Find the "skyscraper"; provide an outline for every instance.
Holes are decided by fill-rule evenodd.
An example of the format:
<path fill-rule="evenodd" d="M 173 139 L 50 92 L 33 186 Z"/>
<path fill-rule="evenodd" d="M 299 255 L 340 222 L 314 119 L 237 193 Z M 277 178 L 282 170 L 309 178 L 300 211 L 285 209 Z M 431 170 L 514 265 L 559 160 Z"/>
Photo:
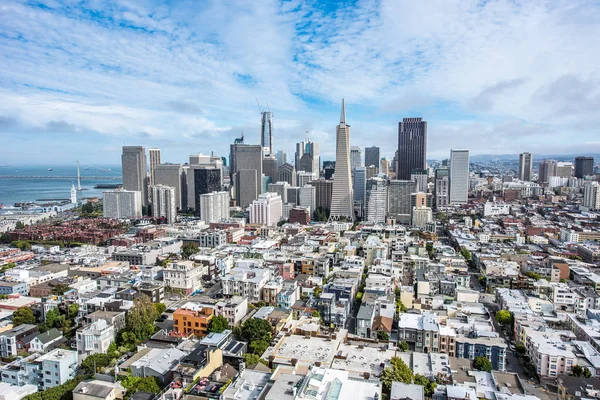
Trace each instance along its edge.
<path fill-rule="evenodd" d="M 150 185 L 155 185 L 154 176 L 154 170 L 157 165 L 161 164 L 161 153 L 160 149 L 156 148 L 149 149 L 150 172 Z"/>
<path fill-rule="evenodd" d="M 346 118 L 344 100 L 342 99 L 340 122 L 336 130 L 336 163 L 331 206 L 330 220 L 334 221 L 338 221 L 344 218 L 350 221 L 354 221 L 353 200 L 351 180 L 350 151 L 350 126 L 346 124 Z"/>
<path fill-rule="evenodd" d="M 388 215 L 401 223 L 409 223 L 411 218 L 411 194 L 416 192 L 417 185 L 415 181 L 407 180 L 390 180 L 388 187 Z"/>
<path fill-rule="evenodd" d="M 148 205 L 148 183 L 147 164 L 145 150 L 144 146 L 123 146 L 122 151 L 122 163 L 123 189 L 129 191 L 137 191 L 141 193 L 142 201 L 142 205 Z"/>
<path fill-rule="evenodd" d="M 436 210 L 442 210 L 449 206 L 449 170 L 445 168 L 435 170 L 434 202 Z"/>
<path fill-rule="evenodd" d="M 417 182 L 417 190 L 421 192 L 427 192 L 428 190 L 428 170 L 426 170 L 416 169 L 412 171 L 411 176 L 411 180 Z"/>
<path fill-rule="evenodd" d="M 301 171 L 312 172 L 317 177 L 319 176 L 320 166 L 320 156 L 318 143 L 312 142 L 308 138 L 306 140 L 296 144 L 295 163 L 295 167 L 297 171 Z"/>
<path fill-rule="evenodd" d="M 195 209 L 198 214 L 200 211 L 200 195 L 222 190 L 221 189 L 221 171 L 217 168 L 198 168 L 193 170 L 194 176 L 194 199 Z"/>
<path fill-rule="evenodd" d="M 356 168 L 360 166 L 362 166 L 362 149 L 358 146 L 351 146 L 350 151 L 350 166 L 352 171 Z"/>
<path fill-rule="evenodd" d="M 236 144 L 231 144 L 231 172 L 235 177 L 235 193 L 237 206 L 245 208 L 262 193 L 262 177 L 263 171 L 262 167 L 263 153 L 263 147 L 260 145 Z M 242 174 L 244 177 L 239 176 L 243 171 L 247 171 Z"/>
<path fill-rule="evenodd" d="M 321 178 L 308 183 L 311 185 L 315 186 L 316 207 L 320 207 L 330 209 L 331 201 L 332 198 L 333 182 L 332 180 L 326 180 Z"/>
<path fill-rule="evenodd" d="M 366 147 L 365 150 L 365 167 L 374 166 L 379 170 L 380 162 L 380 148 L 375 146 L 371 147 Z"/>
<path fill-rule="evenodd" d="M 597 182 L 588 182 L 584 187 L 584 206 L 592 210 L 600 210 L 600 184 Z"/>
<path fill-rule="evenodd" d="M 570 162 L 559 162 L 556 164 L 555 175 L 564 178 L 569 178 L 572 176 L 573 164 Z"/>
<path fill-rule="evenodd" d="M 152 211 L 152 216 L 157 219 L 161 218 L 165 218 L 167 224 L 172 224 L 176 219 L 177 211 L 176 213 L 175 194 L 175 190 L 173 187 L 160 185 L 154 185 L 150 187 L 151 189 Z"/>
<path fill-rule="evenodd" d="M 450 204 L 464 204 L 468 203 L 469 181 L 469 150 L 457 149 L 452 149 L 450 159 L 450 174 L 449 178 L 450 190 Z"/>
<path fill-rule="evenodd" d="M 137 191 L 132 191 L 121 189 L 103 192 L 103 216 L 106 218 L 125 219 L 132 218 L 140 218 L 142 215 L 142 203 L 141 192 Z"/>
<path fill-rule="evenodd" d="M 382 158 L 380 162 L 380 172 L 385 175 L 389 175 L 390 169 L 390 162 L 386 158 Z"/>
<path fill-rule="evenodd" d="M 261 195 L 249 205 L 250 223 L 253 224 L 259 224 L 269 226 L 274 226 L 282 219 L 282 199 L 275 193 L 268 192 Z"/>
<path fill-rule="evenodd" d="M 592 157 L 580 156 L 575 158 L 575 177 L 579 178 L 583 178 L 587 176 L 594 175 L 594 158 Z"/>
<path fill-rule="evenodd" d="M 422 118 L 405 118 L 399 123 L 398 134 L 398 147 L 397 164 L 396 179 L 401 180 L 410 180 L 412 171 L 416 169 L 426 169 L 426 163 L 427 129 L 427 122 L 422 120 Z"/>
<path fill-rule="evenodd" d="M 276 158 L 273 156 L 264 156 L 262 163 L 263 168 L 263 172 L 266 177 L 271 178 L 269 183 L 273 183 L 277 182 L 278 176 L 278 167 Z"/>
<path fill-rule="evenodd" d="M 196 179 L 194 170 L 199 169 L 204 169 L 208 168 L 213 169 L 219 169 L 221 180 L 220 184 L 223 185 L 223 160 L 219 157 L 200 154 L 194 154 L 189 156 L 189 166 L 185 167 L 186 180 L 187 208 L 192 209 L 198 212 L 196 208 L 197 204 L 197 195 L 195 187 L 195 181 Z M 216 188 L 215 190 L 220 190 L 220 188 Z"/>
<path fill-rule="evenodd" d="M 361 208 L 361 209 L 365 207 L 366 203 L 366 191 L 367 173 L 365 167 L 360 166 L 354 169 L 353 180 L 353 190 L 354 200 L 355 204 Z M 360 214 L 362 217 L 362 211 Z"/>
<path fill-rule="evenodd" d="M 269 111 L 263 111 L 261 114 L 261 144 L 265 155 L 273 155 L 273 126 L 272 113 Z"/>
<path fill-rule="evenodd" d="M 200 210 L 199 214 L 203 221 L 207 224 L 220 221 L 221 219 L 229 217 L 229 203 L 230 197 L 228 192 L 221 191 L 223 192 L 214 192 L 202 194 L 200 196 Z"/>
<path fill-rule="evenodd" d="M 293 165 L 285 163 L 279 167 L 278 172 L 278 177 L 277 182 L 286 182 L 292 186 L 296 186 L 296 171 Z"/>
<path fill-rule="evenodd" d="M 187 207 L 187 193 L 186 178 L 183 172 L 181 164 L 161 164 L 154 167 L 154 179 L 155 185 L 162 185 L 172 187 L 175 189 L 175 202 L 176 208 L 181 210 Z"/>
<path fill-rule="evenodd" d="M 387 180 L 380 177 L 374 177 L 367 180 L 366 185 L 366 220 L 370 222 L 379 223 L 385 223 L 387 212 Z"/>
<path fill-rule="evenodd" d="M 518 174 L 519 180 L 526 181 L 531 181 L 532 171 L 532 157 L 531 153 L 525 152 L 520 154 L 519 159 L 519 169 Z"/>
<path fill-rule="evenodd" d="M 549 182 L 549 176 L 556 176 L 556 162 L 553 160 L 548 160 L 546 159 L 541 162 L 539 166 L 538 183 L 543 184 Z"/>

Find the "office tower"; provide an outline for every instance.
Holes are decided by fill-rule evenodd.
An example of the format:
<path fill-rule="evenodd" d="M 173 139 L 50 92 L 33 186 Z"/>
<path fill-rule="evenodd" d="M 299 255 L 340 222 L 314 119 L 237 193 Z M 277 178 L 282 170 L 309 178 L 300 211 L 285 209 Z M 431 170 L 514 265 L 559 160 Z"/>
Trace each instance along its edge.
<path fill-rule="evenodd" d="M 309 172 L 302 171 L 298 171 L 296 180 L 297 186 L 302 187 L 306 185 L 310 182 L 314 180 L 316 178 L 313 173 Z"/>
<path fill-rule="evenodd" d="M 350 151 L 350 166 L 352 171 L 356 168 L 360 166 L 362 166 L 362 150 L 360 147 L 356 146 L 351 146 Z"/>
<path fill-rule="evenodd" d="M 416 192 L 416 182 L 409 180 L 391 180 L 388 185 L 388 216 L 395 219 L 401 223 L 409 223 L 411 215 L 411 194 Z"/>
<path fill-rule="evenodd" d="M 519 167 L 518 174 L 519 180 L 524 181 L 531 181 L 532 171 L 532 157 L 531 153 L 525 152 L 520 154 L 519 159 Z"/>
<path fill-rule="evenodd" d="M 333 187 L 333 181 L 321 178 L 308 183 L 315 187 L 316 207 L 320 207 L 330 209 Z"/>
<path fill-rule="evenodd" d="M 556 173 L 555 175 L 562 178 L 569 178 L 572 176 L 573 164 L 570 162 L 558 162 L 556 166 Z"/>
<path fill-rule="evenodd" d="M 390 171 L 390 162 L 386 158 L 382 158 L 380 162 L 380 170 L 381 174 L 388 176 Z"/>
<path fill-rule="evenodd" d="M 464 204 L 468 203 L 469 181 L 469 150 L 457 149 L 452 149 L 450 159 L 450 174 L 449 178 L 450 190 L 450 204 Z"/>
<path fill-rule="evenodd" d="M 320 162 L 319 145 L 307 139 L 296 144 L 295 163 L 295 167 L 297 171 L 301 171 L 312 172 L 317 177 L 319 176 L 320 168 Z"/>
<path fill-rule="evenodd" d="M 380 160 L 380 151 L 379 147 L 374 146 L 372 147 L 366 147 L 365 150 L 365 167 L 373 166 L 379 170 L 375 173 L 379 173 Z"/>
<path fill-rule="evenodd" d="M 142 207 L 143 201 L 140 191 L 132 191 L 121 189 L 117 190 L 107 191 L 103 192 L 103 216 L 106 218 L 122 219 L 135 218 L 140 218 L 142 215 Z"/>
<path fill-rule="evenodd" d="M 543 160 L 539 166 L 538 183 L 543 184 L 549 182 L 549 176 L 556 176 L 556 162 L 553 160 Z"/>
<path fill-rule="evenodd" d="M 302 225 L 307 225 L 311 222 L 310 211 L 302 207 L 295 207 L 289 211 L 289 223 L 293 224 L 298 223 Z"/>
<path fill-rule="evenodd" d="M 351 175 L 350 154 L 350 126 L 346 124 L 346 118 L 344 100 L 342 99 L 340 122 L 336 130 L 336 157 L 335 176 L 333 186 L 332 202 L 331 207 L 330 220 L 337 221 L 344 219 L 350 221 L 354 221 L 353 201 Z"/>
<path fill-rule="evenodd" d="M 416 207 L 417 208 L 429 207 L 430 209 L 433 205 L 433 196 L 431 193 L 421 192 L 411 193 L 411 209 Z"/>
<path fill-rule="evenodd" d="M 123 187 L 126 191 L 137 191 L 141 193 L 142 199 L 142 205 L 148 205 L 148 181 L 146 155 L 144 146 L 123 146 L 122 151 L 122 165 Z"/>
<path fill-rule="evenodd" d="M 235 193 L 237 206 L 245 208 L 262 193 L 262 176 L 263 172 L 262 168 L 263 148 L 261 145 L 234 144 L 231 145 L 231 168 L 232 174 L 236 176 L 235 183 Z M 246 171 L 242 175 L 240 171 Z"/>
<path fill-rule="evenodd" d="M 299 188 L 300 187 L 290 186 L 286 188 L 286 190 L 287 204 L 291 204 L 295 206 L 299 205 L 299 198 L 300 192 Z"/>
<path fill-rule="evenodd" d="M 150 183 L 151 185 L 155 185 L 154 176 L 154 170 L 157 165 L 161 164 L 161 153 L 160 149 L 156 148 L 150 148 L 149 151 L 150 173 Z"/>
<path fill-rule="evenodd" d="M 449 206 L 449 170 L 445 168 L 437 169 L 435 172 L 434 196 L 435 196 L 434 202 L 436 210 L 442 210 Z"/>
<path fill-rule="evenodd" d="M 184 174 L 181 164 L 159 164 L 154 167 L 154 179 L 155 185 L 160 185 L 172 187 L 175 189 L 175 207 L 180 210 L 187 208 L 187 197 L 183 195 L 182 191 L 185 186 L 186 189 L 186 177 Z"/>
<path fill-rule="evenodd" d="M 416 169 L 426 169 L 426 163 L 427 129 L 427 122 L 422 120 L 422 118 L 405 118 L 399 123 L 398 134 L 398 147 L 396 179 L 401 180 L 410 180 L 412 171 Z"/>
<path fill-rule="evenodd" d="M 592 157 L 580 156 L 575 158 L 575 177 L 580 178 L 585 178 L 583 177 L 594 175 L 594 158 Z"/>
<path fill-rule="evenodd" d="M 221 171 L 217 168 L 199 168 L 193 170 L 194 176 L 194 200 L 195 208 L 197 215 L 200 211 L 200 195 L 222 190 L 221 189 Z"/>
<path fill-rule="evenodd" d="M 299 198 L 298 204 L 299 206 L 307 208 L 311 213 L 315 211 L 316 207 L 316 191 L 314 186 L 308 185 L 303 186 L 299 188 Z"/>
<path fill-rule="evenodd" d="M 424 169 L 416 169 L 411 172 L 411 180 L 417 182 L 417 190 L 423 192 L 427 192 L 428 190 L 428 170 Z"/>
<path fill-rule="evenodd" d="M 292 186 L 296 186 L 296 171 L 294 166 L 288 163 L 286 163 L 279 167 L 278 172 L 278 182 L 286 182 Z"/>
<path fill-rule="evenodd" d="M 282 205 L 283 207 L 282 199 L 277 194 L 269 192 L 262 194 L 249 205 L 250 217 L 250 224 L 257 224 L 269 226 L 275 226 L 282 218 Z"/>
<path fill-rule="evenodd" d="M 274 155 L 273 140 L 273 124 L 272 113 L 269 111 L 261 111 L 261 144 L 263 148 L 263 153 L 266 155 Z"/>
<path fill-rule="evenodd" d="M 194 171 L 197 169 L 219 169 L 221 178 L 220 184 L 222 187 L 224 183 L 223 172 L 223 161 L 221 157 L 198 154 L 189 155 L 189 165 L 184 169 L 186 174 L 186 180 L 187 208 L 198 211 L 196 209 L 197 203 L 197 199 L 195 187 L 195 176 Z M 220 188 L 214 190 L 220 190 Z"/>
<path fill-rule="evenodd" d="M 332 179 L 335 173 L 335 164 L 332 165 L 324 166 L 323 170 L 324 172 L 324 178 L 328 180 Z"/>
<path fill-rule="evenodd" d="M 269 183 L 273 183 L 278 181 L 278 167 L 276 158 L 272 156 L 265 156 L 262 162 L 263 168 L 263 175 L 271 179 Z"/>
<path fill-rule="evenodd" d="M 278 168 L 287 162 L 287 157 L 286 153 L 280 150 L 276 153 L 276 157 Z"/>
<path fill-rule="evenodd" d="M 584 187 L 584 206 L 591 210 L 600 210 L 600 184 L 597 182 L 588 182 Z"/>
<path fill-rule="evenodd" d="M 353 189 L 354 201 L 356 204 L 360 204 L 361 209 L 366 205 L 366 181 L 367 183 L 366 167 L 361 166 L 354 169 L 353 180 Z M 362 213 L 359 214 L 362 215 Z"/>
<path fill-rule="evenodd" d="M 202 220 L 207 224 L 213 223 L 229 217 L 229 211 L 230 197 L 228 192 L 221 191 L 219 192 L 214 192 L 202 194 L 200 196 L 200 204 L 199 215 Z"/>
<path fill-rule="evenodd" d="M 368 222 L 379 223 L 385 223 L 387 212 L 387 180 L 380 177 L 374 177 L 367 180 L 366 185 L 366 219 Z"/>
<path fill-rule="evenodd" d="M 160 219 L 164 218 L 169 225 L 175 222 L 177 214 L 175 200 L 175 190 L 173 187 L 160 185 L 154 185 L 150 187 L 151 192 L 152 212 L 152 216 L 156 219 Z"/>
<path fill-rule="evenodd" d="M 378 168 L 374 166 L 371 165 L 366 167 L 366 178 L 369 179 L 378 175 Z"/>
<path fill-rule="evenodd" d="M 285 204 L 288 202 L 287 199 L 287 190 L 290 186 L 290 184 L 284 181 L 279 181 L 281 182 L 272 183 L 268 185 L 268 190 L 266 191 L 278 194 L 281 198 L 283 203 Z"/>

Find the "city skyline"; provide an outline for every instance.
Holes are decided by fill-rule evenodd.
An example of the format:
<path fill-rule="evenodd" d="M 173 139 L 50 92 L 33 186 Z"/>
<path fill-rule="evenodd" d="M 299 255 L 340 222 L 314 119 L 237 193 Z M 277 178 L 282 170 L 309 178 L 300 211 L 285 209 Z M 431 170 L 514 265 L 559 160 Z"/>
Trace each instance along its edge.
<path fill-rule="evenodd" d="M 148 148 L 161 148 L 164 161 L 178 162 L 190 152 L 226 155 L 230 143 L 245 129 L 247 143 L 260 144 L 260 115 L 256 107 L 256 98 L 273 112 L 275 149 L 290 153 L 308 130 L 320 145 L 322 160 L 334 159 L 336 104 L 343 96 L 353 117 L 353 146 L 380 146 L 383 157 L 392 158 L 398 122 L 404 118 L 421 117 L 429 123 L 428 159 L 443 159 L 450 148 L 469 148 L 472 154 L 515 154 L 530 150 L 536 154 L 560 153 L 579 156 L 598 143 L 594 135 L 598 87 L 597 55 L 584 50 L 600 32 L 596 20 L 598 6 L 579 7 L 579 2 L 556 2 L 550 5 L 501 1 L 472 4 L 440 2 L 432 15 L 423 5 L 398 2 L 307 4 L 303 2 L 271 2 L 234 7 L 217 1 L 175 6 L 167 3 L 67 7 L 58 2 L 19 3 L 3 1 L 0 25 L 4 80 L 0 85 L 0 135 L 8 145 L 0 149 L 2 164 L 55 164 L 77 153 L 92 163 L 119 165 L 118 154 L 122 145 L 141 143 Z M 69 29 L 69 40 L 64 42 L 64 31 Z M 264 43 L 269 43 L 270 51 L 264 54 Z"/>

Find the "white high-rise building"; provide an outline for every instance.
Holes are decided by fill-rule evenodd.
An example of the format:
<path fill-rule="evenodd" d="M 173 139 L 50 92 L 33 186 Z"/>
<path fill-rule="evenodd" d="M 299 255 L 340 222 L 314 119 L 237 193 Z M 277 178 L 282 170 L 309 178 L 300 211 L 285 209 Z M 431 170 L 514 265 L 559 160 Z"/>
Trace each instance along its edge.
<path fill-rule="evenodd" d="M 298 170 L 297 177 L 297 185 L 298 187 L 302 187 L 309 184 L 309 182 L 310 182 L 316 179 L 315 174 L 311 172 L 299 171 Z"/>
<path fill-rule="evenodd" d="M 450 187 L 450 204 L 464 204 L 468 203 L 469 179 L 469 150 L 463 149 L 452 149 L 450 157 L 450 177 L 449 181 Z"/>
<path fill-rule="evenodd" d="M 261 144 L 263 148 L 263 152 L 265 156 L 274 154 L 273 141 L 273 117 L 271 111 L 261 111 Z"/>
<path fill-rule="evenodd" d="M 161 164 L 155 166 L 153 172 L 154 185 L 162 185 L 172 187 L 175 189 L 175 203 L 177 208 L 181 210 L 182 209 L 187 208 L 187 197 L 186 174 L 183 170 L 181 164 Z"/>
<path fill-rule="evenodd" d="M 133 218 L 138 218 L 142 216 L 142 193 L 139 191 L 117 190 L 103 192 L 103 216 L 106 218 L 124 219 Z"/>
<path fill-rule="evenodd" d="M 597 182 L 590 182 L 585 185 L 584 190 L 584 206 L 591 210 L 600 210 L 600 184 Z"/>
<path fill-rule="evenodd" d="M 156 148 L 150 148 L 149 151 L 150 173 L 150 185 L 156 185 L 154 171 L 156 166 L 160 165 L 161 163 L 161 153 L 160 149 Z"/>
<path fill-rule="evenodd" d="M 330 221 L 338 221 L 344 218 L 349 221 L 354 221 L 353 200 L 353 195 L 351 177 L 350 152 L 350 126 L 346 124 L 346 118 L 344 101 L 342 98 L 342 104 L 340 122 L 336 130 L 336 162 L 331 204 L 330 217 Z"/>
<path fill-rule="evenodd" d="M 269 226 L 275 226 L 282 218 L 282 207 L 283 205 L 281 197 L 275 193 L 268 192 L 260 195 L 257 200 L 255 200 L 249 205 L 250 217 L 250 224 L 257 224 Z"/>
<path fill-rule="evenodd" d="M 351 146 L 350 153 L 350 163 L 352 172 L 355 168 L 362 166 L 362 151 L 361 147 L 357 146 Z"/>
<path fill-rule="evenodd" d="M 316 205 L 316 188 L 310 185 L 306 185 L 299 188 L 299 206 L 303 207 L 308 208 L 311 213 L 315 211 Z"/>
<path fill-rule="evenodd" d="M 168 224 L 172 224 L 176 221 L 177 213 L 175 190 L 173 187 L 161 185 L 155 185 L 151 187 L 152 211 L 152 216 L 155 218 L 165 218 Z"/>
<path fill-rule="evenodd" d="M 370 222 L 379 223 L 385 223 L 387 211 L 387 180 L 380 177 L 373 177 L 368 180 L 366 184 L 366 196 L 367 200 L 366 209 L 366 220 Z"/>
<path fill-rule="evenodd" d="M 219 192 L 213 192 L 200 195 L 200 216 L 204 222 L 208 224 L 220 221 L 221 219 L 229 217 L 229 207 L 230 197 L 228 192 L 223 191 Z"/>

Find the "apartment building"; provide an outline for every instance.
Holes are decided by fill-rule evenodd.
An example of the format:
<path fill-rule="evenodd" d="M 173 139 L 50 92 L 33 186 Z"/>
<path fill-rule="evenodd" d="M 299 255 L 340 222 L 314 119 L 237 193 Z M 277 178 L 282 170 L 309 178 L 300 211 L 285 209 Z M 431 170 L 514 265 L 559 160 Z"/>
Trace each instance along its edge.
<path fill-rule="evenodd" d="M 271 271 L 264 268 L 249 266 L 238 266 L 225 275 L 222 280 L 223 294 L 226 296 L 238 296 L 247 297 L 250 302 L 257 302 L 261 300 L 262 290 L 269 280 L 271 276 Z"/>
<path fill-rule="evenodd" d="M 171 288 L 182 290 L 187 295 L 189 295 L 202 287 L 202 276 L 206 268 L 201 265 L 197 265 L 192 261 L 178 261 L 168 263 L 163 271 L 164 285 Z"/>
<path fill-rule="evenodd" d="M 173 326 L 174 330 L 184 335 L 193 335 L 199 337 L 203 337 L 207 335 L 210 321 L 215 314 L 215 310 L 212 308 L 199 305 L 197 307 L 181 308 L 177 310 L 173 313 Z"/>
<path fill-rule="evenodd" d="M 97 321 L 85 327 L 80 328 L 77 332 L 76 337 L 76 342 L 78 359 L 80 364 L 88 355 L 99 353 L 106 353 L 110 344 L 114 339 L 115 334 L 114 325 L 109 325 L 105 319 L 98 319 Z"/>

